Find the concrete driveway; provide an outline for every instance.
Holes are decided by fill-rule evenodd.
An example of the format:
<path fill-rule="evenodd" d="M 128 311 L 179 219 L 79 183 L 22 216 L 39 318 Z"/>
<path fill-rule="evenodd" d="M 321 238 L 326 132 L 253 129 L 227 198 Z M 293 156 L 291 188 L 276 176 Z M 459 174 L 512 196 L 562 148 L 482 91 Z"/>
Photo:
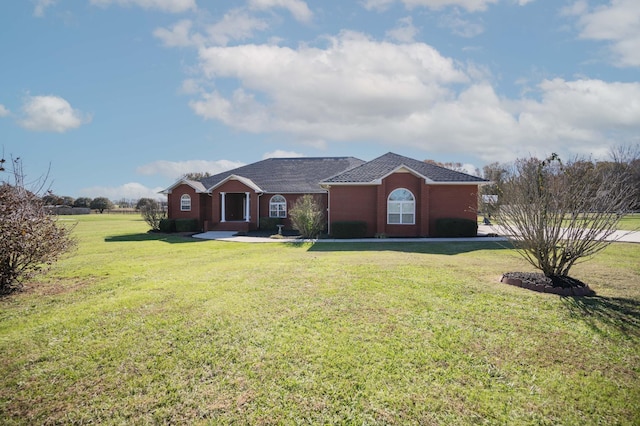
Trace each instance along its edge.
<path fill-rule="evenodd" d="M 398 242 L 407 243 L 418 243 L 457 242 L 487 242 L 506 241 L 507 239 L 501 236 L 495 237 L 488 237 L 489 234 L 501 234 L 500 227 L 488 225 L 478 225 L 478 237 L 460 238 L 389 238 L 341 239 L 316 239 L 304 240 L 296 238 L 277 238 L 240 236 L 234 231 L 209 231 L 204 233 L 193 235 L 194 238 L 210 240 L 237 242 L 266 243 L 298 243 L 302 242 L 327 243 L 351 243 L 355 242 L 372 243 Z M 623 242 L 640 243 L 640 232 L 624 231 L 616 231 L 611 237 L 611 239 Z"/>

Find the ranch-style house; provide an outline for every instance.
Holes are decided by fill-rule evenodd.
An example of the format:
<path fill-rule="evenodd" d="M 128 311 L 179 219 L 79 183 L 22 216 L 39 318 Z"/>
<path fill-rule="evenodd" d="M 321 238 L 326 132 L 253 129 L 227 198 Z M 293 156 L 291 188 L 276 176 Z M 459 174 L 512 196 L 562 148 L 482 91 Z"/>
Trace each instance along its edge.
<path fill-rule="evenodd" d="M 173 219 L 187 218 L 197 219 L 202 230 L 249 231 L 259 229 L 261 217 L 279 218 L 286 229 L 291 228 L 288 212 L 296 200 L 306 194 L 312 194 L 320 201 L 326 214 L 329 234 L 332 223 L 344 221 L 362 221 L 366 223 L 367 236 L 384 235 L 392 237 L 421 237 L 433 235 L 438 218 L 476 219 L 478 186 L 488 182 L 484 179 L 392 153 L 388 153 L 368 162 L 352 157 L 286 158 L 267 159 L 195 181 L 183 178 L 162 192 L 168 196 L 168 218 Z"/>

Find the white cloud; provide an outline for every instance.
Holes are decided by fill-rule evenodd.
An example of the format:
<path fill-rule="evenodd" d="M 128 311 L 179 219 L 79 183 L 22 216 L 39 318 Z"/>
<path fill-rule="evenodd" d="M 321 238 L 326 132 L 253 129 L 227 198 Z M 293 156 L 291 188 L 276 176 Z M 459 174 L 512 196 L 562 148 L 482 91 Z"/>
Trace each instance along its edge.
<path fill-rule="evenodd" d="M 564 9 L 565 14 L 580 15 L 578 24 L 581 29 L 580 37 L 584 39 L 598 40 L 610 42 L 610 48 L 613 55 L 613 63 L 618 66 L 625 67 L 640 67 L 640 0 L 611 0 L 609 5 L 597 7 L 589 12 L 584 3 L 580 2 L 575 3 L 572 8 Z"/>
<path fill-rule="evenodd" d="M 368 122 L 394 118 L 429 104 L 448 94 L 447 84 L 464 82 L 468 80 L 464 72 L 456 68 L 452 60 L 443 57 L 434 48 L 422 43 L 396 45 L 388 42 L 375 42 L 358 33 L 344 33 L 329 40 L 329 47 L 325 49 L 303 46 L 296 50 L 286 47 L 263 45 L 246 45 L 230 47 L 214 47 L 200 50 L 201 69 L 206 78 L 226 77 L 238 80 L 242 87 L 227 96 L 215 91 L 204 95 L 190 104 L 196 113 L 206 118 L 220 120 L 231 126 L 254 132 L 281 130 L 290 132 L 300 128 L 315 134 L 315 128 L 330 125 L 328 129 L 341 130 L 335 136 L 340 139 L 345 128 L 364 125 Z M 256 101 L 257 94 L 269 101 Z"/>
<path fill-rule="evenodd" d="M 478 21 L 474 22 L 463 18 L 459 10 L 455 9 L 452 13 L 444 14 L 439 18 L 439 26 L 450 29 L 451 32 L 456 35 L 467 38 L 472 38 L 484 32 L 484 26 Z"/>
<path fill-rule="evenodd" d="M 598 80 L 584 80 L 566 81 L 562 79 L 544 80 L 538 87 L 542 97 L 540 101 L 523 100 L 520 107 L 519 120 L 523 140 L 541 140 L 551 150 L 554 144 L 571 144 L 571 151 L 578 153 L 592 153 L 601 151 L 610 145 L 628 140 L 640 131 L 640 83 L 611 83 Z"/>
<path fill-rule="evenodd" d="M 146 9 L 154 9 L 171 13 L 179 13 L 198 9 L 195 0 L 91 0 L 91 4 L 105 7 L 114 4 L 122 6 L 137 6 Z"/>
<path fill-rule="evenodd" d="M 361 141 L 374 142 L 395 147 L 404 146 L 421 149 L 431 153 L 464 152 L 487 161 L 510 160 L 516 155 L 545 154 L 555 151 L 574 153 L 598 153 L 613 143 L 631 141 L 640 131 L 640 83 L 618 83 L 587 79 L 573 80 L 544 80 L 520 98 L 499 97 L 484 70 L 457 63 L 424 43 L 395 43 L 375 41 L 359 33 L 346 32 L 328 39 L 325 47 L 300 46 L 296 49 L 267 45 L 245 45 L 199 49 L 201 79 L 218 89 L 206 92 L 202 83 L 190 104 L 196 114 L 246 132 L 285 135 L 304 145 Z M 219 77 L 225 80 L 225 85 L 216 86 Z M 229 81 L 236 83 L 235 88 L 226 86 Z"/>
<path fill-rule="evenodd" d="M 193 21 L 185 19 L 177 22 L 170 29 L 162 28 L 158 28 L 153 31 L 153 35 L 161 40 L 166 47 L 182 47 L 191 46 L 199 44 L 198 37 L 191 34 L 192 22 Z"/>
<path fill-rule="evenodd" d="M 39 17 L 43 17 L 45 12 L 45 9 L 50 6 L 54 4 L 56 0 L 37 0 L 35 5 L 34 12 L 34 16 Z"/>
<path fill-rule="evenodd" d="M 306 3 L 306 2 L 299 0 L 250 0 L 249 3 L 252 8 L 262 10 L 274 8 L 278 7 L 286 9 L 293 15 L 295 19 L 301 22 L 308 22 L 312 20 L 313 14 Z"/>
<path fill-rule="evenodd" d="M 143 175 L 161 175 L 173 179 L 177 179 L 188 173 L 208 172 L 213 175 L 228 170 L 243 166 L 244 163 L 226 160 L 210 161 L 200 160 L 178 161 L 179 162 L 161 160 L 137 167 L 136 172 Z"/>
<path fill-rule="evenodd" d="M 294 158 L 305 157 L 305 155 L 293 151 L 277 150 L 275 151 L 269 152 L 264 154 L 262 158 L 264 159 L 273 158 Z"/>
<path fill-rule="evenodd" d="M 72 108 L 68 101 L 60 97 L 48 95 L 50 96 L 29 96 L 26 100 L 22 108 L 23 114 L 23 118 L 19 120 L 19 125 L 26 129 L 36 131 L 49 131 L 62 133 L 80 126 L 91 121 L 91 117 L 77 110 Z"/>
<path fill-rule="evenodd" d="M 408 8 L 411 9 L 417 7 L 424 7 L 437 10 L 447 7 L 460 7 L 470 12 L 485 11 L 489 5 L 498 3 L 501 0 L 396 0 L 402 3 Z M 384 10 L 397 1 L 395 0 L 364 0 L 363 3 L 364 7 L 369 10 Z M 518 2 L 521 6 L 533 0 L 519 0 Z"/>
<path fill-rule="evenodd" d="M 191 95 L 197 94 L 203 92 L 199 81 L 195 79 L 188 78 L 183 81 L 178 91 L 180 94 Z"/>
<path fill-rule="evenodd" d="M 587 0 L 577 0 L 570 4 L 560 9 L 560 14 L 563 16 L 578 16 L 583 14 L 588 11 L 589 7 Z"/>
<path fill-rule="evenodd" d="M 105 197 L 113 201 L 124 199 L 131 200 L 136 200 L 142 198 L 150 198 L 154 199 L 165 200 L 166 196 L 158 193 L 164 189 L 160 187 L 152 188 L 147 187 L 139 183 L 131 182 L 120 186 L 114 187 L 95 186 L 79 190 L 79 195 L 94 198 L 101 197 Z"/>
<path fill-rule="evenodd" d="M 262 31 L 268 28 L 267 23 L 246 13 L 246 11 L 239 9 L 234 9 L 225 14 L 223 18 L 218 22 L 207 27 L 206 32 L 210 41 L 217 45 L 225 45 L 232 40 L 242 40 L 250 38 L 254 36 L 255 31 Z"/>
<path fill-rule="evenodd" d="M 179 21 L 169 28 L 158 28 L 153 31 L 154 36 L 160 39 L 166 47 L 186 47 L 190 46 L 203 47 L 207 44 L 223 46 L 234 40 L 245 40 L 253 37 L 256 31 L 263 31 L 268 28 L 268 24 L 264 21 L 249 15 L 247 12 L 241 9 L 233 9 L 225 14 L 220 21 L 213 24 L 202 26 L 202 31 L 198 32 L 193 29 L 193 22 L 187 19 Z"/>
<path fill-rule="evenodd" d="M 6 117 L 10 115 L 10 112 L 4 105 L 0 104 L 0 117 Z"/>
<path fill-rule="evenodd" d="M 386 35 L 390 38 L 400 42 L 413 42 L 415 38 L 419 31 L 413 24 L 411 15 L 406 17 L 398 20 L 398 26 L 395 28 L 386 32 Z"/>

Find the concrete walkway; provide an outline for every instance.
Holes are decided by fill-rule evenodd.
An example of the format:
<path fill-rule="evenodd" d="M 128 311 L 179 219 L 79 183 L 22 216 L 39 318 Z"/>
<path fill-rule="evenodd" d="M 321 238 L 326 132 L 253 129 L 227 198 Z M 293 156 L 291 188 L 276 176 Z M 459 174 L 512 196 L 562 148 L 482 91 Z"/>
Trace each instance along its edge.
<path fill-rule="evenodd" d="M 478 237 L 460 238 L 389 238 L 341 239 L 309 239 L 305 240 L 296 238 L 284 238 L 280 239 L 276 238 L 241 236 L 236 235 L 236 231 L 210 231 L 192 236 L 197 239 L 237 242 L 264 243 L 299 243 L 303 242 L 324 243 L 392 243 L 396 242 L 409 243 L 415 243 L 460 242 L 489 242 L 506 241 L 506 237 L 488 237 L 487 234 L 500 234 L 500 230 L 496 227 L 487 225 L 478 225 Z M 622 242 L 640 243 L 640 232 L 622 231 L 616 231 L 611 238 Z"/>

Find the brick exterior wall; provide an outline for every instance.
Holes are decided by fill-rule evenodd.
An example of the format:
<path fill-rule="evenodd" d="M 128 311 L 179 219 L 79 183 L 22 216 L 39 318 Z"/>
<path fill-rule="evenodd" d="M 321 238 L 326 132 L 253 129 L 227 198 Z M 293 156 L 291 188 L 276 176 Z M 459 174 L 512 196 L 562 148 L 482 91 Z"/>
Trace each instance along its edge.
<path fill-rule="evenodd" d="M 477 197 L 478 187 L 475 185 L 443 185 L 441 186 L 435 185 L 430 187 L 431 200 L 430 217 L 429 229 L 435 229 L 435 221 L 440 218 L 461 218 L 477 221 Z"/>
<path fill-rule="evenodd" d="M 289 193 L 277 194 L 272 194 L 264 194 L 260 196 L 260 217 L 269 217 L 270 213 L 270 201 L 273 196 L 280 195 L 286 199 L 287 205 L 287 217 L 282 220 L 282 224 L 284 225 L 284 229 L 292 229 L 292 227 L 289 212 L 293 207 L 297 199 L 306 194 L 299 193 L 287 194 Z M 325 215 L 325 221 L 327 216 L 328 194 L 324 193 L 318 193 L 316 194 L 312 194 L 321 205 L 322 210 Z"/>
<path fill-rule="evenodd" d="M 343 221 L 365 221 L 367 225 L 367 236 L 372 237 L 378 234 L 383 234 L 389 237 L 408 237 L 429 236 L 435 229 L 435 221 L 439 218 L 463 218 L 476 220 L 477 202 L 477 185 L 426 185 L 424 180 L 410 173 L 397 172 L 384 179 L 380 185 L 355 185 L 351 186 L 343 185 L 330 187 L 330 222 Z M 410 225 L 387 224 L 387 201 L 390 193 L 399 188 L 404 188 L 412 192 L 416 201 L 415 212 L 415 224 Z"/>
<path fill-rule="evenodd" d="M 173 189 L 171 193 L 168 196 L 168 218 L 173 219 L 196 219 L 200 220 L 201 208 L 200 195 L 191 186 L 184 184 Z M 191 197 L 191 211 L 181 211 L 181 198 L 185 193 Z"/>
<path fill-rule="evenodd" d="M 391 237 L 406 237 L 429 236 L 435 229 L 435 221 L 440 218 L 462 218 L 476 220 L 478 187 L 474 185 L 426 185 L 424 180 L 410 173 L 399 172 L 386 177 L 380 185 L 340 185 L 331 187 L 330 194 L 313 194 L 322 202 L 324 212 L 330 207 L 327 219 L 330 222 L 359 220 L 367 223 L 367 236 L 372 237 L 379 233 Z M 223 229 L 254 230 L 259 228 L 259 217 L 269 217 L 269 201 L 274 194 L 259 194 L 239 181 L 230 180 L 220 187 L 212 194 L 197 194 L 193 188 L 185 184 L 175 187 L 168 196 L 168 217 L 173 219 L 184 218 L 197 218 L 203 230 Z M 405 188 L 412 192 L 416 200 L 415 225 L 395 225 L 387 224 L 387 202 L 389 194 L 397 188 Z M 221 223 L 221 192 L 244 194 L 248 192 L 250 197 L 250 223 L 241 221 Z M 287 201 L 287 217 L 283 221 L 286 229 L 291 229 L 289 212 L 296 200 L 304 194 L 281 194 Z M 188 194 L 191 198 L 191 211 L 180 211 L 180 199 L 183 194 Z"/>
<path fill-rule="evenodd" d="M 240 181 L 230 180 L 218 188 L 211 194 L 200 194 L 188 185 L 184 184 L 174 188 L 168 196 L 168 217 L 173 219 L 186 218 L 193 218 L 198 219 L 202 230 L 234 230 L 243 231 L 259 229 L 259 217 L 269 217 L 269 204 L 272 197 L 277 194 L 257 194 L 253 189 L 248 187 Z M 242 218 L 226 218 L 227 222 L 221 223 L 221 192 L 229 194 L 244 194 L 248 192 L 250 197 L 250 221 L 247 225 Z M 289 216 L 289 212 L 298 198 L 305 194 L 279 194 L 285 197 L 287 204 L 287 217 L 282 221 L 286 229 L 291 229 L 291 224 Z M 191 197 L 192 207 L 190 211 L 184 212 L 180 210 L 180 199 L 183 194 L 187 194 Z M 320 203 L 326 219 L 328 200 L 328 194 L 313 194 Z M 228 197 L 227 204 L 231 201 Z"/>

